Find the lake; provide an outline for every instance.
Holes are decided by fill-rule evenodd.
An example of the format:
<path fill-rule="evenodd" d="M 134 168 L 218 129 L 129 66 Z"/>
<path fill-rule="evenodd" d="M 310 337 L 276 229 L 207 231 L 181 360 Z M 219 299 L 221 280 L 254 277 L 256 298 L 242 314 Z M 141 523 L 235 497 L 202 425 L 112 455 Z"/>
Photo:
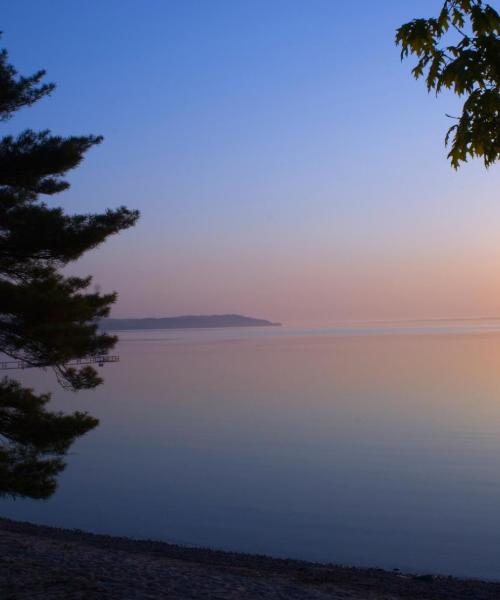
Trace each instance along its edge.
<path fill-rule="evenodd" d="M 31 370 L 7 372 L 42 391 L 54 390 L 53 405 L 57 408 L 87 410 L 101 419 L 101 425 L 75 445 L 55 496 L 46 502 L 1 499 L 2 516 L 57 526 L 226 549 L 356 565 L 500 579 L 500 326 L 485 323 L 459 324 L 439 322 L 422 324 L 321 329 L 270 328 L 123 332 L 117 350 L 121 362 L 103 367 L 106 384 L 93 392 L 68 393 L 58 389 L 52 374 Z"/>

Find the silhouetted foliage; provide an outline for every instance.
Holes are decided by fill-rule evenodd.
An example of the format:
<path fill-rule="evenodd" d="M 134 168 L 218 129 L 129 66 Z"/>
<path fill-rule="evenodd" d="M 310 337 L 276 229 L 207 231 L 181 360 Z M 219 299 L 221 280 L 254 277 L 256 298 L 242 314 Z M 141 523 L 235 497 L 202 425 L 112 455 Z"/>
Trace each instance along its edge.
<path fill-rule="evenodd" d="M 457 121 L 448 131 L 445 144 L 452 143 L 448 156 L 455 169 L 469 157 L 482 157 L 487 168 L 500 157 L 500 17 L 496 10 L 479 0 L 446 0 L 438 17 L 426 19 L 420 18 L 403 25 L 397 30 L 396 43 L 401 46 L 401 59 L 411 54 L 417 55 L 418 61 L 412 72 L 415 78 L 425 77 L 428 90 L 434 90 L 438 95 L 445 87 L 460 96 L 466 97 L 460 117 L 456 117 Z"/>
<path fill-rule="evenodd" d="M 17 382 L 5 379 L 0 384 L 0 434 L 4 442 L 0 448 L 0 490 L 2 494 L 20 495 L 35 498 L 46 498 L 54 492 L 56 487 L 56 477 L 64 468 L 63 456 L 76 438 L 84 434 L 98 424 L 97 420 L 85 413 L 76 412 L 70 415 L 49 411 L 44 407 L 50 399 L 50 394 L 35 395 L 32 390 L 21 387 Z"/>
<path fill-rule="evenodd" d="M 116 295 L 87 292 L 92 278 L 67 277 L 61 273 L 61 268 L 104 241 L 107 237 L 133 225 L 139 213 L 123 207 L 100 214 L 68 215 L 59 207 L 50 207 L 40 199 L 40 195 L 51 196 L 68 188 L 64 175 L 79 164 L 87 150 L 101 142 L 101 137 L 92 135 L 66 137 L 54 136 L 48 131 L 26 130 L 15 137 L 7 135 L 0 140 L 0 352 L 34 367 L 52 368 L 63 386 L 74 391 L 96 387 L 102 380 L 91 366 L 73 367 L 67 364 L 72 360 L 104 354 L 114 346 L 117 338 L 98 331 L 97 321 L 108 314 Z M 46 498 L 56 489 L 56 477 L 65 466 L 64 457 L 73 441 L 97 425 L 97 420 L 85 413 L 75 412 L 69 415 L 48 411 L 49 394 L 38 395 L 6 377 L 0 383 L 0 494 Z M 30 105 L 53 92 L 54 84 L 41 84 L 45 71 L 40 71 L 29 77 L 20 77 L 9 61 L 4 49 L 0 54 L 0 121 L 6 121 L 19 109 Z"/>

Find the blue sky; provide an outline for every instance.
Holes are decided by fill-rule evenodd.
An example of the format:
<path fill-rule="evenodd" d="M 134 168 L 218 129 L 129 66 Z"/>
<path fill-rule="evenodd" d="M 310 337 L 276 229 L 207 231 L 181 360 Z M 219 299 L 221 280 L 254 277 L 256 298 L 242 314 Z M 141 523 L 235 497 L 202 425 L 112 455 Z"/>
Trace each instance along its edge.
<path fill-rule="evenodd" d="M 30 127 L 66 134 L 100 133 L 106 142 L 91 152 L 83 165 L 70 176 L 72 190 L 54 199 L 72 211 L 89 212 L 123 204 L 141 209 L 142 222 L 81 260 L 72 270 L 80 274 L 92 273 L 103 289 L 119 289 L 115 316 L 242 312 L 289 322 L 323 322 L 339 320 L 500 314 L 500 219 L 498 166 L 487 171 L 476 161 L 454 173 L 447 161 L 442 139 L 450 123 L 445 114 L 459 111 L 459 104 L 453 96 L 434 97 L 410 77 L 411 62 L 401 63 L 393 40 L 396 27 L 414 17 L 436 15 L 442 3 L 438 0 L 386 0 L 351 3 L 318 0 L 218 1 L 17 1 L 3 7 L 3 42 L 17 68 L 24 74 L 44 67 L 58 88 L 52 97 L 25 111 L 3 126 L 6 133 Z"/>

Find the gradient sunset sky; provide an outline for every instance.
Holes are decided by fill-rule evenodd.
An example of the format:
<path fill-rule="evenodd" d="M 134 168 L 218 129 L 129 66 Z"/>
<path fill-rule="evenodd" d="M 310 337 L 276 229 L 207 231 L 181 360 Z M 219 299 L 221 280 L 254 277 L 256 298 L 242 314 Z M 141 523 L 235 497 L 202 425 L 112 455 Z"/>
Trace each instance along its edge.
<path fill-rule="evenodd" d="M 459 103 L 452 95 L 436 98 L 410 76 L 411 60 L 402 64 L 393 38 L 396 27 L 412 18 L 437 15 L 443 0 L 362 0 L 350 3 L 333 0 L 104 0 L 19 0 L 3 5 L 3 42 L 15 66 L 25 75 L 44 67 L 57 86 L 55 94 L 2 126 L 5 133 L 31 127 L 66 134 L 103 134 L 106 142 L 91 152 L 81 167 L 70 175 L 71 190 L 50 200 L 72 211 L 89 212 L 123 204 L 140 209 L 143 217 L 136 228 L 112 239 L 70 269 L 79 274 L 91 274 L 103 290 L 118 289 L 120 296 L 112 316 L 157 316 L 237 312 L 295 324 L 357 320 L 500 315 L 500 173 L 497 164 L 486 171 L 478 160 L 454 172 L 446 159 L 443 139 L 450 122 L 445 113 L 457 114 Z"/>

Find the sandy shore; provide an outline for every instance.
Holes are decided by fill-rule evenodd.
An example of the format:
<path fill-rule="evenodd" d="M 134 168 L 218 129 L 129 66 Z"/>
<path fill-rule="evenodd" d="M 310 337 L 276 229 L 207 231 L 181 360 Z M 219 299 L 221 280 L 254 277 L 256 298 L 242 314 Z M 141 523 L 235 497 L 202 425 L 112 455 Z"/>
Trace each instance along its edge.
<path fill-rule="evenodd" d="M 61 600 L 95 600 L 211 599 L 350 600 L 498 600 L 500 596 L 500 583 L 463 580 L 447 577 L 418 576 L 373 569 L 360 569 L 185 547 L 147 540 L 142 541 L 46 527 L 0 519 L 0 599 L 5 600 L 30 600 L 38 599 Z"/>

